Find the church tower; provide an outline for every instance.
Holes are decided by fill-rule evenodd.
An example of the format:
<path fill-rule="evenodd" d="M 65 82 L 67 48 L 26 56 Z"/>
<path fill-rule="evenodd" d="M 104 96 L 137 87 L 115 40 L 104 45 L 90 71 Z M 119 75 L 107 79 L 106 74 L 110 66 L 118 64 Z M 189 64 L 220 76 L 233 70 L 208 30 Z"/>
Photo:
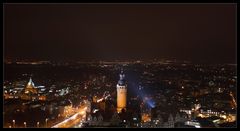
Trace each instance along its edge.
<path fill-rule="evenodd" d="M 122 110 L 122 109 L 126 110 L 127 98 L 127 85 L 125 79 L 125 74 L 123 72 L 122 70 L 119 76 L 120 76 L 120 78 L 117 84 L 117 111 L 119 114 Z"/>

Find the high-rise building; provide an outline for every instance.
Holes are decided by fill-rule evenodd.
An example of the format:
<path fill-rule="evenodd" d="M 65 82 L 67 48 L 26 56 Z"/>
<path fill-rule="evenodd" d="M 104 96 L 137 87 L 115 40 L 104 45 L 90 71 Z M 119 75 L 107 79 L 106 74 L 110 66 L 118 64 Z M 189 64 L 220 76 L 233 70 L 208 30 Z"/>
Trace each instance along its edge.
<path fill-rule="evenodd" d="M 119 76 L 120 76 L 120 78 L 117 84 L 117 111 L 118 113 L 122 111 L 123 109 L 126 110 L 127 98 L 127 86 L 125 78 L 125 74 L 123 72 L 122 70 Z"/>

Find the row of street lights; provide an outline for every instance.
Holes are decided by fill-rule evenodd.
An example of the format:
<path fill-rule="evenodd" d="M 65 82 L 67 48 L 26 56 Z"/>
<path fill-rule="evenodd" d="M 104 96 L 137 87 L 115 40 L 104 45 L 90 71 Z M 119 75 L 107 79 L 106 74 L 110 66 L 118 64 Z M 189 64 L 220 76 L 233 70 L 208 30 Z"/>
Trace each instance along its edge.
<path fill-rule="evenodd" d="M 15 128 L 15 120 L 11 121 L 13 122 L 13 126 L 10 125 L 9 128 Z M 47 123 L 49 119 L 47 118 L 46 117 L 45 122 L 46 127 L 47 127 Z M 27 127 L 27 123 L 25 121 L 24 123 L 24 127 L 26 128 Z M 40 122 L 37 122 L 37 128 L 39 128 Z"/>

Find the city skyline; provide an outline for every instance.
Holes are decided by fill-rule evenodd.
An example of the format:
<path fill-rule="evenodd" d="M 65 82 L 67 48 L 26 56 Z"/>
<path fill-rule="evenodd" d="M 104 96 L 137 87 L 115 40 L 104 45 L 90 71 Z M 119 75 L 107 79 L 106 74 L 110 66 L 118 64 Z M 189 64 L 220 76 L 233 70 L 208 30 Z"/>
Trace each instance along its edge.
<path fill-rule="evenodd" d="M 236 101 L 237 91 L 237 80 L 236 65 L 226 64 L 207 65 L 175 62 L 139 62 L 137 61 L 124 64 L 115 62 L 105 63 L 81 63 L 70 65 L 67 63 L 26 63 L 7 63 L 5 67 L 4 83 L 3 87 L 4 91 L 4 128 L 38 127 L 43 128 L 50 127 L 54 128 L 109 127 L 119 127 L 170 128 L 179 127 L 183 128 L 226 127 L 236 127 L 237 116 L 237 105 Z M 33 116 L 26 115 L 33 112 Z"/>
<path fill-rule="evenodd" d="M 4 4 L 4 54 L 5 58 L 22 59 L 30 59 L 61 60 L 65 59 L 78 60 L 105 60 L 128 59 L 149 59 L 174 58 L 178 60 L 186 60 L 198 63 L 236 63 L 236 4 Z"/>
<path fill-rule="evenodd" d="M 210 3 L 198 4 L 181 3 L 175 4 L 143 4 L 124 3 L 114 4 L 109 3 L 103 4 L 63 4 L 45 3 L 33 4 L 5 3 L 3 7 L 3 67 L 3 128 L 136 128 L 237 128 L 237 41 L 236 32 L 237 23 L 236 18 L 237 4 Z"/>

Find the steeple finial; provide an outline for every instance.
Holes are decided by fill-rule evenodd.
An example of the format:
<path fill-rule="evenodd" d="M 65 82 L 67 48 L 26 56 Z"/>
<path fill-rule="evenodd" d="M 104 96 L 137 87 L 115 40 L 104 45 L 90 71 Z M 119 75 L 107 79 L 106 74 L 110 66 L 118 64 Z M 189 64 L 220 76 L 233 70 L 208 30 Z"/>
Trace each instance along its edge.
<path fill-rule="evenodd" d="M 34 85 L 34 84 L 31 77 L 30 78 L 28 84 L 29 85 L 35 86 Z"/>
<path fill-rule="evenodd" d="M 118 82 L 119 85 L 124 85 L 125 83 L 125 75 L 122 69 L 121 72 L 119 75 L 120 78 Z"/>

